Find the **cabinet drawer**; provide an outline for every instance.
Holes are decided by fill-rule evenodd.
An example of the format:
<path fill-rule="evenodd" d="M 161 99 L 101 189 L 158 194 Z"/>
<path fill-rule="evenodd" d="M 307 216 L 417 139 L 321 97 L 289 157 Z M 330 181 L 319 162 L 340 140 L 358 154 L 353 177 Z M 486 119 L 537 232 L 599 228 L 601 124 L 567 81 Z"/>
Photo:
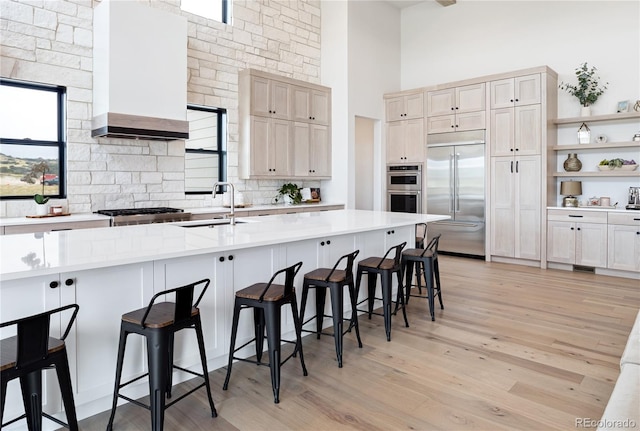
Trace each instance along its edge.
<path fill-rule="evenodd" d="M 607 224 L 607 212 L 580 210 L 548 210 L 548 221 L 569 221 L 587 223 L 600 223 Z"/>
<path fill-rule="evenodd" d="M 623 225 L 640 226 L 640 212 L 630 213 L 619 213 L 610 212 L 608 215 L 608 224 Z"/>

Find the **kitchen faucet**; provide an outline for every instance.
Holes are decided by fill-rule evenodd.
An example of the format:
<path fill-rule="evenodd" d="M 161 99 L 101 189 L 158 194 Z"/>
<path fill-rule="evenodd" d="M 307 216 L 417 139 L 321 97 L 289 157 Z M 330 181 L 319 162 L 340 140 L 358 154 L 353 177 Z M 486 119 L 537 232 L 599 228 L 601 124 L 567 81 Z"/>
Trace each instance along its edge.
<path fill-rule="evenodd" d="M 235 195 L 233 183 L 227 182 L 216 182 L 213 187 L 213 199 L 215 199 L 217 187 L 219 186 L 226 185 L 230 187 L 230 213 L 229 215 L 230 219 L 230 223 L 231 225 L 235 225 L 235 214 L 234 210 L 235 206 L 234 201 L 234 193 Z"/>

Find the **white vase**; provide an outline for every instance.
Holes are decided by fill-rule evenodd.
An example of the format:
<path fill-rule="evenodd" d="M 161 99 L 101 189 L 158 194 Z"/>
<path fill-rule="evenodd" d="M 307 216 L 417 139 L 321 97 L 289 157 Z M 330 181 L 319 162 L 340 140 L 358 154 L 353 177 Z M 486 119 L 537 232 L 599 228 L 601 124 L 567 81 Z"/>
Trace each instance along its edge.
<path fill-rule="evenodd" d="M 589 106 L 582 106 L 581 109 L 581 116 L 591 116 L 591 107 Z"/>
<path fill-rule="evenodd" d="M 49 209 L 47 204 L 36 204 L 36 215 L 41 216 L 47 215 Z"/>

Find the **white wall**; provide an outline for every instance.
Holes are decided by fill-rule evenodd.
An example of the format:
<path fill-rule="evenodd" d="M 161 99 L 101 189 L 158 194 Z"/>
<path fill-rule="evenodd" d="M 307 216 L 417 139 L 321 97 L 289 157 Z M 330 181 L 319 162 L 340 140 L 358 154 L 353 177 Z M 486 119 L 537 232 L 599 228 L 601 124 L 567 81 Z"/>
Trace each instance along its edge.
<path fill-rule="evenodd" d="M 375 199 L 373 204 L 375 209 L 382 209 L 382 182 L 384 143 L 381 123 L 384 119 L 383 93 L 400 90 L 400 11 L 387 3 L 379 1 L 321 1 L 321 83 L 333 88 L 332 115 L 333 163 L 332 180 L 321 185 L 330 191 L 333 200 L 345 202 L 348 208 L 355 208 L 355 185 L 356 166 L 355 157 L 356 133 L 356 117 L 360 116 L 379 121 L 374 125 L 374 165 L 372 169 L 374 193 Z"/>
<path fill-rule="evenodd" d="M 401 17 L 402 45 L 402 88 L 407 89 L 538 66 L 547 65 L 559 74 L 559 81 L 574 82 L 574 69 L 584 62 L 597 67 L 603 80 L 609 82 L 609 88 L 593 107 L 594 115 L 614 112 L 618 100 L 640 100 L 640 1 L 474 1 L 458 0 L 457 4 L 445 8 L 432 1 L 403 9 Z M 580 115 L 577 99 L 559 90 L 558 115 L 564 117 Z"/>
<path fill-rule="evenodd" d="M 358 116 L 355 119 L 355 158 L 354 162 L 355 166 L 355 209 L 374 210 L 374 143 L 375 135 L 374 131 L 376 127 L 381 122 Z"/>

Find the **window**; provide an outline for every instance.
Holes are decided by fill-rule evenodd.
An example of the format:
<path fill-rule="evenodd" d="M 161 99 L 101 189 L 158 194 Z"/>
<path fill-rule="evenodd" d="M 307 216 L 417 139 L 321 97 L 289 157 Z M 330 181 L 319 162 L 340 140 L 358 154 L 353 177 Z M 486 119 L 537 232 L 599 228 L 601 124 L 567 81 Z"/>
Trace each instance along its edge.
<path fill-rule="evenodd" d="M 224 23 L 230 23 L 231 0 L 181 0 L 181 9 L 187 12 Z"/>
<path fill-rule="evenodd" d="M 187 119 L 189 123 L 189 138 L 185 143 L 185 194 L 199 194 L 212 193 L 213 184 L 218 181 L 226 181 L 226 163 L 227 159 L 226 148 L 226 109 L 189 105 L 187 109 Z"/>
<path fill-rule="evenodd" d="M 36 194 L 60 198 L 65 197 L 65 151 L 66 147 L 65 104 L 66 89 L 62 87 L 4 79 L 0 79 L 0 154 L 0 199 L 23 199 L 32 198 Z"/>

